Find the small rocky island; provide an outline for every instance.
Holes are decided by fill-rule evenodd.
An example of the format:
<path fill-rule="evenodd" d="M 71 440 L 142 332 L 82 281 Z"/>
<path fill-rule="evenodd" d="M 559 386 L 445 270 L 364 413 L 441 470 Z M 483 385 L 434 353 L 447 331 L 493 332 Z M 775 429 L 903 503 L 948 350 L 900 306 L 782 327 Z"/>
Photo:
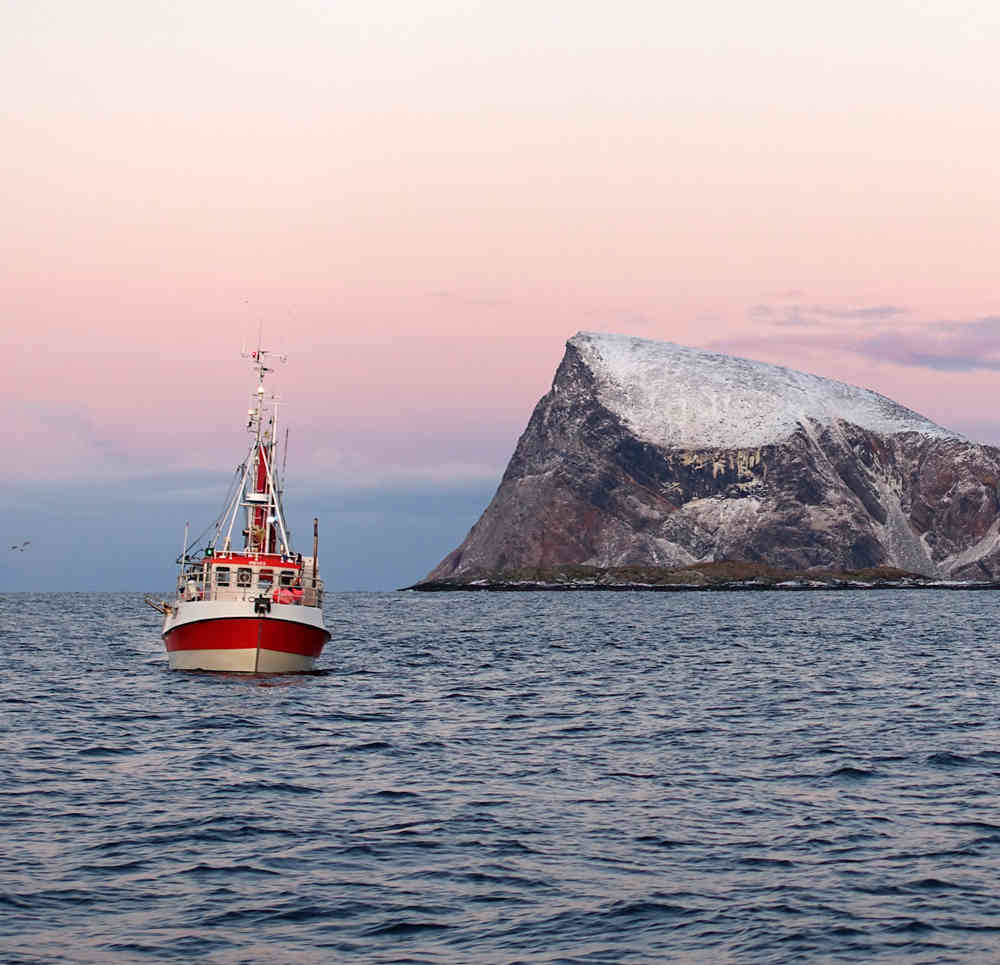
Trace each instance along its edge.
<path fill-rule="evenodd" d="M 581 333 L 570 339 L 550 391 L 538 402 L 493 499 L 464 541 L 413 589 L 672 589 L 991 585 L 1000 578 L 1000 449 L 975 443 L 874 392 L 781 367 L 673 344 L 609 334 Z"/>

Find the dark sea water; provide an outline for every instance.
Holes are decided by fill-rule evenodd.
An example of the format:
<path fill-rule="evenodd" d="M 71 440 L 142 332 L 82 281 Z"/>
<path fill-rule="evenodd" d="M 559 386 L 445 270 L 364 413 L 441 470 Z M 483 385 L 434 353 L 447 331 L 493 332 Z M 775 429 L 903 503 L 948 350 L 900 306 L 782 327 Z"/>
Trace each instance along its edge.
<path fill-rule="evenodd" d="M 334 636 L 316 676 L 244 678 L 167 671 L 155 614 L 135 595 L 0 595 L 0 842 L 0 960 L 7 962 L 461 962 L 1000 962 L 1000 594 L 878 591 L 865 593 L 332 594 L 326 615 Z"/>

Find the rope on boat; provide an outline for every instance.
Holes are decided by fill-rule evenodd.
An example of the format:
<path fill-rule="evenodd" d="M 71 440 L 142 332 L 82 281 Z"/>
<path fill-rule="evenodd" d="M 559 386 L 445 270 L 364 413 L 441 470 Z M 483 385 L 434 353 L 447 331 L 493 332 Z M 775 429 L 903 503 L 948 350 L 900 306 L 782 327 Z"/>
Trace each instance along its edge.
<path fill-rule="evenodd" d="M 207 535 L 215 526 L 218 536 L 218 531 L 225 516 L 236 490 L 239 486 L 239 479 L 243 468 L 242 464 L 235 469 L 235 476 L 230 484 L 223 508 L 216 520 L 208 524 L 200 534 L 188 543 L 183 552 L 176 561 L 179 565 L 186 562 L 189 554 Z"/>

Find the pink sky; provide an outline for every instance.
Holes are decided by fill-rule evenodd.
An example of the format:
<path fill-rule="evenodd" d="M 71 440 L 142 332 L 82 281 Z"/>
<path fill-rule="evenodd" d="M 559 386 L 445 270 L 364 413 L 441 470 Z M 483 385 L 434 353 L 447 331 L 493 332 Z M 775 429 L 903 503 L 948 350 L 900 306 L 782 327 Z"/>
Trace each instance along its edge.
<path fill-rule="evenodd" d="M 535 402 L 546 390 L 567 338 L 580 329 L 615 331 L 719 348 L 872 387 L 951 427 L 1000 443 L 1000 418 L 993 418 L 1000 340 L 995 278 L 1000 221 L 997 45 L 1000 7 L 939 0 L 840 3 L 827 14 L 800 3 L 626 4 L 402 2 L 264 4 L 216 0 L 155 5 L 103 0 L 80 6 L 41 0 L 1 12 L 0 304 L 8 372 L 2 386 L 4 451 L 18 454 L 7 476 L 19 479 L 115 478 L 239 459 L 246 374 L 237 352 L 263 318 L 269 344 L 291 356 L 276 384 L 288 400 L 297 473 L 341 484 L 498 478 Z"/>

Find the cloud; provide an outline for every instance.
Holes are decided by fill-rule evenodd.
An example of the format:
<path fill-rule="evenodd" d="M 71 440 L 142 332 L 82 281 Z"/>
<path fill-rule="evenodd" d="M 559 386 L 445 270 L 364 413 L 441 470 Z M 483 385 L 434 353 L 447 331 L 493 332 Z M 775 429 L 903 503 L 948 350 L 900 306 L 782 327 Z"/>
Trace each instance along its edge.
<path fill-rule="evenodd" d="M 11 543 L 32 540 L 25 553 L 0 553 L 0 589 L 4 591 L 102 590 L 167 591 L 175 579 L 174 558 L 180 546 L 185 518 L 191 521 L 191 538 L 197 535 L 217 517 L 225 491 L 225 478 L 211 498 L 181 491 L 184 480 L 178 473 L 160 477 L 78 488 L 68 504 L 65 485 L 16 483 L 0 479 L 0 526 Z M 328 590 L 387 590 L 415 583 L 459 543 L 487 505 L 496 487 L 496 479 L 489 482 L 398 484 L 374 488 L 315 484 L 292 493 L 287 518 L 300 550 L 312 543 L 312 518 L 320 517 L 321 565 Z M 95 566 L 91 555 L 79 552 L 81 544 L 101 547 L 101 566 Z M 150 496 L 159 496 L 162 511 L 150 512 Z M 149 631 L 155 640 L 156 624 L 151 615 Z"/>
<path fill-rule="evenodd" d="M 776 326 L 786 327 L 820 328 L 829 327 L 831 321 L 852 322 L 868 322 L 896 318 L 906 314 L 908 310 L 901 306 L 887 304 L 855 307 L 840 307 L 815 304 L 810 305 L 796 304 L 784 306 L 775 306 L 764 302 L 750 306 L 748 312 L 751 318 L 769 321 Z"/>
<path fill-rule="evenodd" d="M 1000 371 L 1000 316 L 987 316 L 968 322 L 942 321 L 900 329 L 883 326 L 872 333 L 870 323 L 862 330 L 856 327 L 845 328 L 835 323 L 845 321 L 888 322 L 906 313 L 900 306 L 882 305 L 845 309 L 822 306 L 793 306 L 778 316 L 770 306 L 754 305 L 749 308 L 750 316 L 777 328 L 812 329 L 791 335 L 769 333 L 716 343 L 711 347 L 752 353 L 791 347 L 802 350 L 821 350 L 851 354 L 877 362 L 945 372 Z"/>
<path fill-rule="evenodd" d="M 926 332 L 883 332 L 848 345 L 846 350 L 867 358 L 905 366 L 952 372 L 983 370 L 988 371 L 1000 371 L 1000 316 L 988 316 L 966 324 L 939 323 Z"/>
<path fill-rule="evenodd" d="M 18 454 L 5 467 L 6 479 L 110 479 L 134 473 L 133 455 L 125 441 L 116 439 L 101 427 L 97 416 L 84 404 L 74 406 L 43 401 L 27 401 L 9 397 L 0 399 L 5 410 L 5 417 L 0 428 L 0 447 L 4 452 Z"/>
<path fill-rule="evenodd" d="M 404 485 L 493 482 L 498 483 L 503 474 L 505 462 L 475 457 L 486 455 L 481 448 L 474 452 L 475 446 L 471 441 L 468 447 L 470 459 L 450 458 L 440 453 L 401 452 L 397 449 L 391 453 L 358 448 L 329 446 L 319 447 L 307 454 L 298 466 L 293 477 L 308 482 L 325 479 L 327 485 L 347 485 L 359 487 L 376 487 L 388 485 Z"/>
<path fill-rule="evenodd" d="M 887 305 L 879 305 L 845 309 L 814 305 L 807 307 L 799 307 L 802 312 L 832 319 L 857 320 L 884 319 L 906 314 L 907 309 L 901 306 Z"/>

